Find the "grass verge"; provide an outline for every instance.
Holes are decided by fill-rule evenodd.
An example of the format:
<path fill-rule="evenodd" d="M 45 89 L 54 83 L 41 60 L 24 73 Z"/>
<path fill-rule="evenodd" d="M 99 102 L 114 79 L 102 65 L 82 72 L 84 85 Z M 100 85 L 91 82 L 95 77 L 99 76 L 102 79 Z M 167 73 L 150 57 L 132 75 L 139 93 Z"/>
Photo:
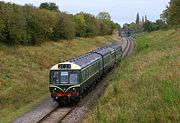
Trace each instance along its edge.
<path fill-rule="evenodd" d="M 85 38 L 78 38 L 71 41 L 64 40 L 57 42 L 47 42 L 38 46 L 18 46 L 14 47 L 0 44 L 0 98 L 0 123 L 10 122 L 13 118 L 18 116 L 29 110 L 34 105 L 45 97 L 49 96 L 48 84 L 49 80 L 49 70 L 51 66 L 57 63 L 87 52 L 87 51 L 95 49 L 102 46 L 110 43 L 114 40 L 119 40 L 119 36 L 103 36 L 105 37 Z"/>
<path fill-rule="evenodd" d="M 158 31 L 150 33 L 144 33 L 136 37 L 137 45 L 133 54 L 122 62 L 116 69 L 113 75 L 108 79 L 109 83 L 106 89 L 104 94 L 83 121 L 85 123 L 137 123 L 158 122 L 162 123 L 167 122 L 169 123 L 172 122 L 176 123 L 180 121 L 180 57 L 180 32 L 173 30 L 169 30 L 167 31 Z"/>

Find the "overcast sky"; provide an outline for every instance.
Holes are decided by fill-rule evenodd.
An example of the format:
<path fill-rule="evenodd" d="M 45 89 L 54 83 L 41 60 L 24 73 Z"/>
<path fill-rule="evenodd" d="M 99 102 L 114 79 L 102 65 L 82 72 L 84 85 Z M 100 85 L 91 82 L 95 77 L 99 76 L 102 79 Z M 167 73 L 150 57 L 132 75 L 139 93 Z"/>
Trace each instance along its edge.
<path fill-rule="evenodd" d="M 140 16 L 141 16 L 146 14 L 149 20 L 154 21 L 160 17 L 160 15 L 162 12 L 166 7 L 166 6 L 170 0 L 3 0 L 6 2 L 11 2 L 23 5 L 26 3 L 30 3 L 34 5 L 34 6 L 38 6 L 43 2 L 52 2 L 56 3 L 61 11 L 65 11 L 73 14 L 78 13 L 83 11 L 84 12 L 90 13 L 94 15 L 97 15 L 99 12 L 104 11 L 105 11 L 111 14 L 112 20 L 120 24 L 129 23 L 135 21 L 136 15 L 139 11 Z"/>

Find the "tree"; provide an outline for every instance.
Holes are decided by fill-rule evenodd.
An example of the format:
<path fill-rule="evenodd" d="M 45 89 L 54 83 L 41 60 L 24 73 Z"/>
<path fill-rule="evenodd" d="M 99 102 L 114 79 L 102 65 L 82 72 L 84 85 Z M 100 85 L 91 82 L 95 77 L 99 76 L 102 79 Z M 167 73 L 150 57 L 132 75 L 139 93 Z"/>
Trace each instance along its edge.
<path fill-rule="evenodd" d="M 146 14 L 145 17 L 145 22 L 148 21 L 147 16 Z"/>
<path fill-rule="evenodd" d="M 4 42 L 5 40 L 5 35 L 3 33 L 6 26 L 5 23 L 5 15 L 4 17 L 5 13 L 4 11 L 3 11 L 5 3 L 0 1 L 0 42 Z"/>
<path fill-rule="evenodd" d="M 54 3 L 50 2 L 49 5 L 49 9 L 53 11 L 57 11 L 58 12 L 59 11 L 59 7 Z"/>
<path fill-rule="evenodd" d="M 160 19 L 165 23 L 167 23 L 168 10 L 166 10 L 168 9 L 164 10 L 162 14 L 160 15 Z M 167 6 L 167 8 L 168 8 L 168 7 Z"/>
<path fill-rule="evenodd" d="M 139 27 L 140 22 L 139 13 L 137 13 L 136 20 L 136 25 L 138 25 Z"/>
<path fill-rule="evenodd" d="M 58 16 L 57 21 L 57 22 L 54 27 L 53 29 L 54 31 L 52 35 L 52 40 L 65 39 L 73 39 L 75 35 L 76 31 L 75 29 L 76 25 L 74 24 L 76 24 L 72 15 L 68 15 L 64 13 L 62 13 L 62 14 Z"/>
<path fill-rule="evenodd" d="M 45 9 L 53 11 L 57 11 L 58 12 L 59 11 L 59 7 L 54 3 L 50 2 L 51 3 L 44 2 L 46 3 L 41 3 L 39 8 L 41 9 Z"/>
<path fill-rule="evenodd" d="M 111 17 L 109 13 L 107 12 L 101 12 L 97 15 L 97 19 L 106 20 L 111 20 Z"/>
<path fill-rule="evenodd" d="M 144 16 L 142 16 L 142 23 L 143 25 L 145 21 L 144 20 Z"/>
<path fill-rule="evenodd" d="M 168 26 L 167 25 L 163 20 L 159 19 L 157 20 L 156 21 L 154 26 L 154 30 L 157 30 L 164 29 Z"/>
<path fill-rule="evenodd" d="M 114 29 L 118 28 L 114 22 L 112 20 L 111 22 L 111 17 L 109 13 L 107 12 L 101 12 L 97 15 L 97 19 L 102 20 L 104 24 L 105 24 L 107 28 L 106 29 L 107 34 L 112 34 Z"/>
<path fill-rule="evenodd" d="M 175 27 L 176 27 L 180 28 L 180 1 L 178 0 L 171 0 L 169 4 L 169 6 L 167 10 L 167 22 L 170 26 Z"/>
<path fill-rule="evenodd" d="M 129 29 L 136 31 L 138 31 L 138 29 L 136 23 L 133 22 L 129 24 Z"/>
<path fill-rule="evenodd" d="M 86 25 L 87 25 L 86 32 L 86 37 L 91 37 L 97 35 L 98 31 L 96 24 L 97 23 L 96 18 L 92 15 L 87 13 L 83 13 Z"/>
<path fill-rule="evenodd" d="M 111 16 L 107 13 L 102 13 L 98 16 L 102 19 L 98 19 L 93 15 L 86 13 L 81 13 L 74 15 L 69 14 L 65 13 L 59 11 L 57 5 L 53 3 L 42 3 L 39 8 L 36 7 L 31 4 L 27 4 L 24 6 L 22 6 L 10 3 L 0 2 L 0 42 L 13 45 L 19 44 L 26 45 L 35 45 L 48 40 L 71 39 L 75 37 L 75 36 L 86 37 L 111 34 L 115 30 L 113 29 L 119 28 L 119 25 L 110 20 Z"/>
<path fill-rule="evenodd" d="M 149 32 L 153 31 L 153 26 L 152 22 L 151 22 L 147 20 L 144 24 L 143 26 L 144 30 L 144 31 L 148 31 Z"/>
<path fill-rule="evenodd" d="M 120 25 L 117 23 L 115 23 L 116 27 L 117 30 L 121 30 L 121 25 Z"/>
<path fill-rule="evenodd" d="M 23 11 L 22 8 L 17 5 L 13 4 L 3 4 L 3 5 L 0 9 L 1 9 L 0 11 L 2 12 L 0 20 L 1 20 L 0 33 L 0 40 L 5 43 L 10 44 L 12 45 L 21 43 L 26 41 L 27 40 L 26 33 L 26 21 L 23 15 Z M 0 4 L 2 4 L 1 2 Z"/>
<path fill-rule="evenodd" d="M 86 32 L 87 26 L 85 22 L 85 19 L 83 13 L 79 13 L 75 15 L 74 14 L 75 21 L 77 25 L 76 28 L 76 36 L 81 37 L 85 37 L 86 36 Z"/>
<path fill-rule="evenodd" d="M 45 9 L 49 10 L 49 3 L 45 2 L 46 3 L 41 3 L 39 8 L 41 9 Z"/>
<path fill-rule="evenodd" d="M 123 29 L 129 29 L 130 25 L 131 24 L 126 23 L 124 24 L 123 25 Z"/>

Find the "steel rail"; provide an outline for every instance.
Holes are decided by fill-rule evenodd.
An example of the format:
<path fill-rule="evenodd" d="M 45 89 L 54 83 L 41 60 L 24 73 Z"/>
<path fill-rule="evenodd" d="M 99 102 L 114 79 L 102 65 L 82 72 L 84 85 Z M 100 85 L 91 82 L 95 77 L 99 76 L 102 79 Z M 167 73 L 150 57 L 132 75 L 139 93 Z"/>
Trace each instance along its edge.
<path fill-rule="evenodd" d="M 123 50 L 123 56 L 122 54 L 123 59 L 129 55 L 131 50 L 132 50 L 133 46 L 132 48 L 133 45 L 132 44 L 133 41 L 129 38 L 124 38 L 126 42 L 127 43 L 122 45 L 126 45 L 125 46 Z M 56 107 L 43 117 L 36 123 L 40 123 L 47 122 L 48 118 L 50 118 L 50 116 L 54 114 L 54 113 L 58 111 L 58 109 L 62 108 L 58 106 Z M 73 108 L 68 107 L 66 108 L 68 109 L 66 112 L 63 116 L 60 116 L 62 117 L 58 119 L 58 121 L 59 123 L 63 121 L 61 120 L 63 120 L 77 107 L 75 106 L 71 107 Z M 111 71 L 110 73 L 112 73 Z M 69 108 L 71 109 L 69 109 L 67 108 Z"/>

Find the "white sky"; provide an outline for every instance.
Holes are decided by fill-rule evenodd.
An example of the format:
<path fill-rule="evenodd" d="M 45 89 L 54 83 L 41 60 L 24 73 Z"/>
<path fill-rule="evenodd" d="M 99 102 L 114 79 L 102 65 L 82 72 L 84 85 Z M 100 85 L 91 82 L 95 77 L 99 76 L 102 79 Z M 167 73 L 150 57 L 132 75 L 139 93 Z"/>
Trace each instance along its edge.
<path fill-rule="evenodd" d="M 30 3 L 34 5 L 34 6 L 38 6 L 43 2 L 52 2 L 56 3 L 61 11 L 65 11 L 73 14 L 78 13 L 83 11 L 84 12 L 90 13 L 94 15 L 97 15 L 99 12 L 104 11 L 105 11 L 111 14 L 112 20 L 120 24 L 121 25 L 125 23 L 129 23 L 135 21 L 136 15 L 139 11 L 140 16 L 144 15 L 146 14 L 149 20 L 154 21 L 160 17 L 160 15 L 162 12 L 166 7 L 166 6 L 170 0 L 3 0 L 6 2 L 12 2 L 18 4 L 25 5 L 23 4 Z"/>

